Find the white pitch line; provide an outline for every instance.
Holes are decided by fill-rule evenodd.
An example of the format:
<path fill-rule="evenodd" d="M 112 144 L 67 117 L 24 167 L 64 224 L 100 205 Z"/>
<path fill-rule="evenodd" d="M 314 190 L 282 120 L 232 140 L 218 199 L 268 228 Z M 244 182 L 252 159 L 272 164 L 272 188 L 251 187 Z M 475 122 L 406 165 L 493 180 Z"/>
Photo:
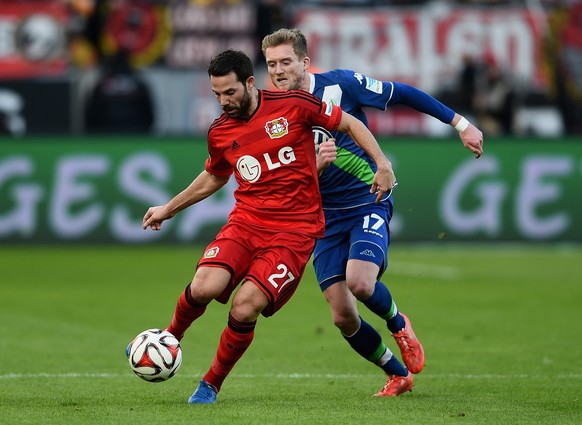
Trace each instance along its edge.
<path fill-rule="evenodd" d="M 41 378 L 56 379 L 64 379 L 62 378 L 75 379 L 98 378 L 104 379 L 135 377 L 130 373 L 118 374 L 120 373 L 10 373 L 8 374 L 0 374 L 0 380 L 21 379 L 37 379 Z M 287 379 L 350 379 L 377 378 L 379 374 L 317 374 L 293 373 L 291 374 L 233 374 L 228 378 L 251 379 L 262 379 L 266 378 Z M 429 374 L 423 373 L 420 377 L 431 379 L 441 379 L 445 378 L 464 379 L 536 379 L 547 378 L 547 375 L 513 374 L 457 374 L 453 373 L 447 374 Z M 553 378 L 562 379 L 582 379 L 582 374 L 558 374 Z M 194 375 L 190 374 L 179 374 L 175 377 L 192 379 Z M 203 372 L 195 374 L 200 376 Z"/>

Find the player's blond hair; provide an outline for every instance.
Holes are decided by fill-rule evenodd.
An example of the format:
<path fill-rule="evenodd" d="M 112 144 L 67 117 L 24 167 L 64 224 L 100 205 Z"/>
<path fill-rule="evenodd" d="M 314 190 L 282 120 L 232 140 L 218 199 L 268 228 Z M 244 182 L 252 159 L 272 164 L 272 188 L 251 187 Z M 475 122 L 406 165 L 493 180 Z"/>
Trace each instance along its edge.
<path fill-rule="evenodd" d="M 265 55 L 266 49 L 270 47 L 275 47 L 284 44 L 291 44 L 295 53 L 300 60 L 308 56 L 308 50 L 306 36 L 297 28 L 291 29 L 282 28 L 268 35 L 263 38 L 261 48 L 264 55 Z"/>

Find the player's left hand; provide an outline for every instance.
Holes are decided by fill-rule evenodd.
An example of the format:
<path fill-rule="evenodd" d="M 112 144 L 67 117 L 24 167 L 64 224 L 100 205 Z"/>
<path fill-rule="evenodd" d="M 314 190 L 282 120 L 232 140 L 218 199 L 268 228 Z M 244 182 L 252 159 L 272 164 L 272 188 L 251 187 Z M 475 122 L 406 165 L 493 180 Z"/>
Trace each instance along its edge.
<path fill-rule="evenodd" d="M 462 142 L 465 147 L 470 150 L 474 154 L 476 159 L 480 158 L 483 152 L 483 135 L 481 131 L 473 125 L 469 123 L 468 127 L 463 131 L 459 134 Z"/>

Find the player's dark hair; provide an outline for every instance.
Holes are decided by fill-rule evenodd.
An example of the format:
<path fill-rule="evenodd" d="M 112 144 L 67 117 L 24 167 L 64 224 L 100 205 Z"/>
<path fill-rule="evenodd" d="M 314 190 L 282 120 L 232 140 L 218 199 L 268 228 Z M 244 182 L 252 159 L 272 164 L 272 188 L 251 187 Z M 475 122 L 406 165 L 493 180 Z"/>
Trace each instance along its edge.
<path fill-rule="evenodd" d="M 263 38 L 261 48 L 264 55 L 266 50 L 268 47 L 275 47 L 284 44 L 291 44 L 295 53 L 300 60 L 308 56 L 308 50 L 306 36 L 297 28 L 291 29 L 282 28 L 269 35 L 268 35 Z"/>
<path fill-rule="evenodd" d="M 253 76 L 254 73 L 252 61 L 244 52 L 230 49 L 220 53 L 213 58 L 210 63 L 208 69 L 208 75 L 216 77 L 227 75 L 233 71 L 236 75 L 238 80 L 244 84 L 249 77 Z"/>

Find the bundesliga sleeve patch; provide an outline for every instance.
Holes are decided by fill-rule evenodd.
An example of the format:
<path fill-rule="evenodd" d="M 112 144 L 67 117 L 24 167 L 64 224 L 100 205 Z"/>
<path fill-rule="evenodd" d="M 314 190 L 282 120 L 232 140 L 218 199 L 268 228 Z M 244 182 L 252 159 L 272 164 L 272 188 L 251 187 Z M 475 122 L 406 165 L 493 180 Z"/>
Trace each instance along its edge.
<path fill-rule="evenodd" d="M 372 78 L 366 77 L 366 89 L 378 94 L 382 94 L 383 90 L 383 87 L 382 82 Z"/>
<path fill-rule="evenodd" d="M 331 103 L 327 104 L 326 103 L 325 113 L 326 114 L 324 115 L 331 116 L 333 108 L 333 104 Z"/>

